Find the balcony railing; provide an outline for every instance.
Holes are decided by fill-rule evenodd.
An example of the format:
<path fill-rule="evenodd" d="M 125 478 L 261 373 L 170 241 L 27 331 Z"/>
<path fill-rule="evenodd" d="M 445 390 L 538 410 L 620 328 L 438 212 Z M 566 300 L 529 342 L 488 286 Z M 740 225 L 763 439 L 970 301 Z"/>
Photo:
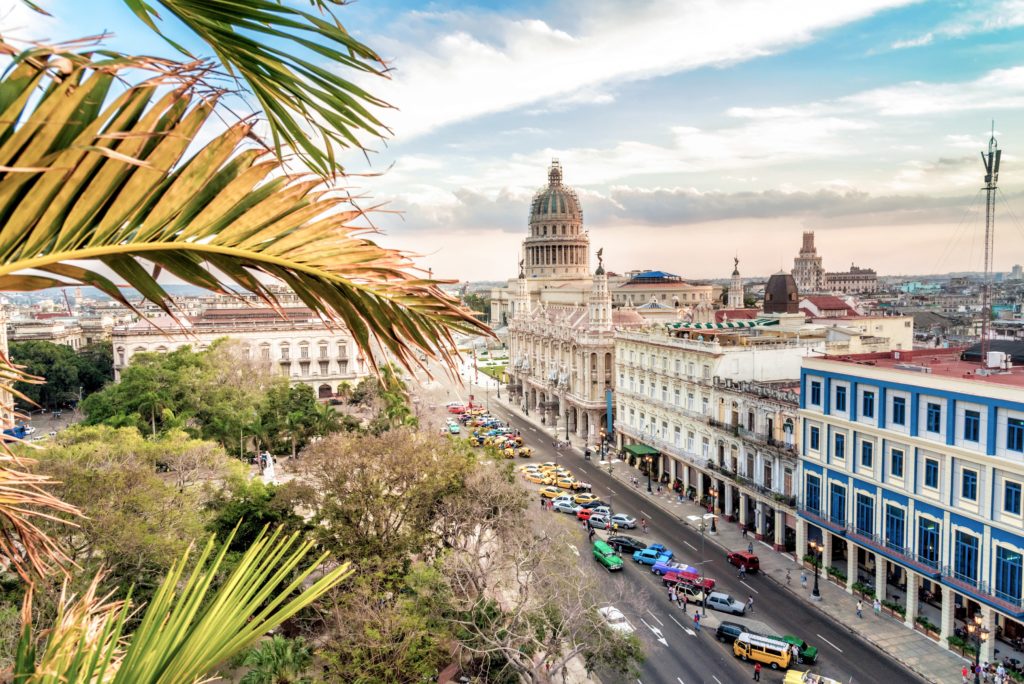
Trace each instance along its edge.
<path fill-rule="evenodd" d="M 713 418 L 708 418 L 709 425 L 728 432 L 735 436 L 738 435 L 738 425 L 723 422 Z"/>

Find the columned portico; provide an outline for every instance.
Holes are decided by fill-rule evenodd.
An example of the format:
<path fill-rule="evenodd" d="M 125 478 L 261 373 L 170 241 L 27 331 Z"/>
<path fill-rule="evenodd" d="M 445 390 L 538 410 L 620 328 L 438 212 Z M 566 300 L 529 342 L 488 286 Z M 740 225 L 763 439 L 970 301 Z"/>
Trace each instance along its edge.
<path fill-rule="evenodd" d="M 942 586 L 941 590 L 942 600 L 942 605 L 940 631 L 940 644 L 945 648 L 949 649 L 948 638 L 954 634 L 954 619 L 955 615 L 954 596 L 954 591 L 951 587 Z"/>
<path fill-rule="evenodd" d="M 905 623 L 908 627 L 913 628 L 917 618 L 918 612 L 918 601 L 920 582 L 920 575 L 907 569 L 906 574 L 906 602 Z"/>

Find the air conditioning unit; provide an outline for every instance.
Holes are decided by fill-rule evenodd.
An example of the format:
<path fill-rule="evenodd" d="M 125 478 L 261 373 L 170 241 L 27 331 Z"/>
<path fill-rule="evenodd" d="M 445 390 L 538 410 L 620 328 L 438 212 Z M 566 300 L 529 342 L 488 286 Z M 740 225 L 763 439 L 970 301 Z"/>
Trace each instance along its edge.
<path fill-rule="evenodd" d="M 1008 361 L 1008 356 L 1005 352 L 997 351 L 990 351 L 986 353 L 985 366 L 986 368 L 995 369 L 1002 369 Z"/>

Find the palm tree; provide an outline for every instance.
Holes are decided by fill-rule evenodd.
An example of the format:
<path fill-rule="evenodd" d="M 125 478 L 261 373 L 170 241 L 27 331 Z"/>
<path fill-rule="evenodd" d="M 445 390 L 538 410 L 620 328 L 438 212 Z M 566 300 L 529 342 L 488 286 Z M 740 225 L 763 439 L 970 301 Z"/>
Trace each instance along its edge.
<path fill-rule="evenodd" d="M 341 421 L 338 413 L 333 407 L 326 403 L 318 403 L 315 409 L 315 413 L 313 417 L 315 434 L 322 436 L 337 431 L 341 429 Z"/>
<path fill-rule="evenodd" d="M 308 684 L 313 681 L 304 674 L 312 664 L 313 659 L 310 649 L 304 645 L 301 639 L 291 640 L 275 634 L 270 640 L 262 641 L 247 654 L 242 664 L 251 669 L 240 679 L 240 684 Z"/>
<path fill-rule="evenodd" d="M 158 279 L 161 272 L 217 293 L 248 292 L 277 307 L 270 282 L 285 283 L 317 316 L 349 330 L 371 364 L 376 343 L 407 368 L 418 364 L 419 353 L 452 365 L 453 331 L 480 333 L 487 329 L 438 288 L 438 282 L 415 275 L 405 254 L 370 243 L 353 223 L 365 214 L 324 182 L 341 170 L 336 152 L 386 131 L 370 110 L 387 105 L 345 78 L 349 72 L 385 74 L 381 59 L 347 33 L 332 15 L 322 18 L 272 0 L 125 0 L 141 20 L 160 34 L 159 7 L 197 35 L 219 59 L 219 66 L 190 58 L 183 63 L 104 51 L 74 52 L 75 46 L 17 48 L 0 37 L 0 51 L 11 58 L 0 80 L 0 290 L 32 291 L 55 286 L 90 285 L 134 309 L 118 283 L 125 283 L 176 320 L 174 304 Z M 272 533 L 251 548 L 217 592 L 209 590 L 227 546 L 214 556 L 211 539 L 186 579 L 187 556 L 174 566 L 130 639 L 121 633 L 132 604 L 110 603 L 93 588 L 80 598 L 67 596 L 38 653 L 27 618 L 16 663 L 15 682 L 191 682 L 202 678 L 343 579 L 348 570 L 341 565 L 304 590 L 302 582 L 320 560 L 295 573 L 310 547 Z M 0 553 L 27 582 L 69 562 L 63 551 L 32 522 L 42 516 L 77 511 L 46 493 L 47 481 L 26 470 L 27 458 L 0 454 Z M 253 133 L 254 120 L 240 120 L 215 136 L 203 131 L 227 91 L 208 77 L 222 67 L 261 105 L 269 125 L 273 156 Z M 0 351 L 0 408 L 10 412 L 15 381 L 42 382 L 11 363 L 5 349 Z M 316 175 L 288 176 L 281 160 L 293 153 Z M 309 0 L 321 13 L 341 0 Z M 201 132 L 212 139 L 197 150 L 193 144 Z M 331 65 L 327 68 L 300 56 L 306 52 Z M 146 417 L 155 425 L 155 405 Z"/>

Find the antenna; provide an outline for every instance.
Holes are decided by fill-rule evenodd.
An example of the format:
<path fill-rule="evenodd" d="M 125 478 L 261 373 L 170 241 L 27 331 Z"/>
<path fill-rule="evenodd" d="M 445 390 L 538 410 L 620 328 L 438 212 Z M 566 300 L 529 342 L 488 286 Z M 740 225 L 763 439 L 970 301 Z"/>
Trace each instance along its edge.
<path fill-rule="evenodd" d="M 982 313 L 980 349 L 982 366 L 987 365 L 987 356 L 990 346 L 992 265 L 994 253 L 995 203 L 1001 153 L 994 135 L 994 119 L 987 153 L 981 152 L 986 174 L 984 178 L 986 195 L 986 216 L 984 250 L 984 279 L 982 293 Z"/>

